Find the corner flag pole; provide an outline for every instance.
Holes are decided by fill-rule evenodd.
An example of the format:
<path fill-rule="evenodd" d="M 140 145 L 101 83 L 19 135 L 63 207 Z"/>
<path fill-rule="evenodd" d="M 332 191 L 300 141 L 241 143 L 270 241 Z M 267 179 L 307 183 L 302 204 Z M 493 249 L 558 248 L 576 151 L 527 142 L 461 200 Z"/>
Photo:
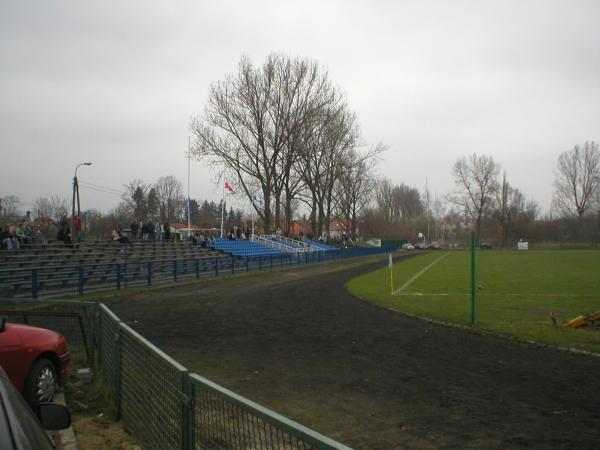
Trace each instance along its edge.
<path fill-rule="evenodd" d="M 391 253 L 389 253 L 388 266 L 388 267 L 390 270 L 390 276 L 391 290 L 391 294 L 392 296 L 394 291 L 393 284 L 393 263 Z"/>

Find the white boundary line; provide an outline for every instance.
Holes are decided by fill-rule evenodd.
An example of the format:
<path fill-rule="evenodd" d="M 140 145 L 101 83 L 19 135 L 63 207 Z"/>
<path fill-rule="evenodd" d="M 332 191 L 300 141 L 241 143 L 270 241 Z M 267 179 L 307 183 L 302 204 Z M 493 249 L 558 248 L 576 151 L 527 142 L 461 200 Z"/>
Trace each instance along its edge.
<path fill-rule="evenodd" d="M 451 252 L 446 253 L 435 260 L 430 264 L 424 268 L 411 278 L 399 288 L 398 289 L 394 291 L 392 295 L 396 295 L 396 294 L 401 292 L 406 288 L 414 281 L 436 263 L 448 255 Z"/>

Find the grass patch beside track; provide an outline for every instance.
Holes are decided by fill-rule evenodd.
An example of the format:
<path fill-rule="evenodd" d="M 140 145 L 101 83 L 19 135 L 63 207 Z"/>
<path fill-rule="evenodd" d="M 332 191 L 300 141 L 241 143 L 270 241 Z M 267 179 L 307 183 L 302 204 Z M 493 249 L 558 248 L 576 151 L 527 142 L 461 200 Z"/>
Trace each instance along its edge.
<path fill-rule="evenodd" d="M 600 309 L 600 252 L 567 250 L 525 252 L 493 250 L 477 252 L 477 328 L 526 340 L 596 352 L 600 352 L 600 327 L 589 327 L 575 330 L 560 325 L 565 321 Z M 455 251 L 442 258 L 443 252 L 431 252 L 394 265 L 394 295 L 391 294 L 389 269 L 384 268 L 352 280 L 346 285 L 353 294 L 383 306 L 424 317 L 464 325 L 469 325 L 471 304 L 470 291 L 470 253 L 466 251 Z M 550 314 L 555 317 L 559 325 L 554 327 Z"/>

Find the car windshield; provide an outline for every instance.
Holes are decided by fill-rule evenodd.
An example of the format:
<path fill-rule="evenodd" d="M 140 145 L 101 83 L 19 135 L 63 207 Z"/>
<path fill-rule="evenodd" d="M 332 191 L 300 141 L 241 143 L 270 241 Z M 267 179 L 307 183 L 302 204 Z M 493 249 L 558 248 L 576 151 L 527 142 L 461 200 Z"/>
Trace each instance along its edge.
<path fill-rule="evenodd" d="M 42 426 L 32 411 L 30 407 L 18 392 L 13 387 L 8 380 L 0 376 L 0 382 L 6 388 L 2 390 L 6 393 L 6 398 L 4 398 L 8 419 L 16 442 L 23 444 L 28 444 L 21 447 L 44 450 L 53 448 Z"/>

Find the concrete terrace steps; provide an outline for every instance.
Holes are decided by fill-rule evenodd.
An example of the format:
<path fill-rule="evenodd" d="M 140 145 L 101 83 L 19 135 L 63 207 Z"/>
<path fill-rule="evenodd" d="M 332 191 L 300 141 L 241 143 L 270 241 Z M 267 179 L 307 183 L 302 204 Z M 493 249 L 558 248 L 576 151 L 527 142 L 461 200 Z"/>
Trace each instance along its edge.
<path fill-rule="evenodd" d="M 87 241 L 69 248 L 63 244 L 55 244 L 21 249 L 17 251 L 0 251 L 0 284 L 6 294 L 9 289 L 15 295 L 28 295 L 32 293 L 32 276 L 35 271 L 38 289 L 55 293 L 71 291 L 78 288 L 82 278 L 85 286 L 115 285 L 117 278 L 125 277 L 129 281 L 143 280 L 148 278 L 148 271 L 152 270 L 152 278 L 157 280 L 180 276 L 186 276 L 200 272 L 207 273 L 212 272 L 216 260 L 221 270 L 226 270 L 233 263 L 238 269 L 245 264 L 237 261 L 230 255 L 211 249 L 197 247 L 188 241 L 164 242 L 166 241 L 151 242 L 135 241 L 130 244 L 121 244 L 110 241 Z"/>

